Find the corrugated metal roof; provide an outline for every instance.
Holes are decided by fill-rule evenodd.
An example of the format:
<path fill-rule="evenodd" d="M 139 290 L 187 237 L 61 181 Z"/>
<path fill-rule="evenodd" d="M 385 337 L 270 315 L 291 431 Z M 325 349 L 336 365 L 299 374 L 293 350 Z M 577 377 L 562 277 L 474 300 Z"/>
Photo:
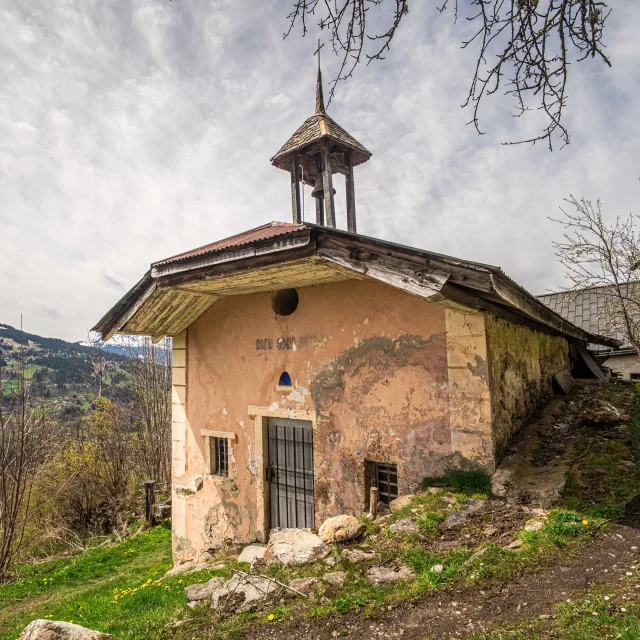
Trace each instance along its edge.
<path fill-rule="evenodd" d="M 245 246 L 259 241 L 273 238 L 282 235 L 301 230 L 305 228 L 305 224 L 299 224 L 280 222 L 271 222 L 261 226 L 203 246 L 171 257 L 157 262 L 153 263 L 152 267 L 160 266 L 203 255 L 224 249 Z"/>

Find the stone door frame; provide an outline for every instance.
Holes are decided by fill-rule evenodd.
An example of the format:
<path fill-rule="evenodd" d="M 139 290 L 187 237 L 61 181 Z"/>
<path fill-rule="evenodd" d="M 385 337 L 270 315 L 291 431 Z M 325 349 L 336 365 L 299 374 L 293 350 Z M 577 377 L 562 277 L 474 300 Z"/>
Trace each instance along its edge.
<path fill-rule="evenodd" d="M 268 461 L 268 418 L 284 418 L 311 422 L 314 439 L 316 432 L 316 412 L 312 410 L 296 410 L 279 408 L 248 406 L 248 415 L 254 419 L 255 425 L 255 451 L 252 457 L 256 471 L 256 507 L 257 511 L 256 526 L 256 534 L 259 542 L 267 542 L 270 528 L 269 493 L 266 481 L 266 468 Z"/>

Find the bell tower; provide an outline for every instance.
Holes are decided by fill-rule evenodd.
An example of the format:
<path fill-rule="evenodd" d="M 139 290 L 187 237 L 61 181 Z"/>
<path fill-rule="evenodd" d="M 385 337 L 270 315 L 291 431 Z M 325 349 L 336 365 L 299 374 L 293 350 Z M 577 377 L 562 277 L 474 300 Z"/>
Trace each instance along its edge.
<path fill-rule="evenodd" d="M 311 195 L 315 200 L 316 224 L 336 228 L 333 177 L 336 172 L 345 176 L 347 217 L 347 230 L 356 234 L 356 207 L 353 168 L 367 161 L 372 154 L 328 115 L 325 110 L 320 63 L 320 50 L 324 45 L 319 44 L 314 55 L 318 54 L 318 64 L 315 113 L 302 124 L 271 160 L 273 165 L 290 173 L 291 179 L 292 214 L 294 223 L 302 223 L 300 182 L 313 187 Z"/>

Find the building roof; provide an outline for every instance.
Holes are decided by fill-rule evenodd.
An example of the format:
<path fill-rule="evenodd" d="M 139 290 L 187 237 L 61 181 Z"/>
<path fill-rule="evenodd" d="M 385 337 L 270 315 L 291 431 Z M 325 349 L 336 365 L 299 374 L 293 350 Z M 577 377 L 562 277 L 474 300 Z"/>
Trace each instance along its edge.
<path fill-rule="evenodd" d="M 613 286 L 600 286 L 578 290 L 557 292 L 536 296 L 551 309 L 573 324 L 592 334 L 598 334 L 612 338 L 620 342 L 623 349 L 631 347 L 626 339 L 622 326 L 622 319 L 611 313 L 612 305 L 616 298 Z M 605 350 L 606 346 L 593 344 L 592 348 L 596 350 Z M 625 290 L 627 285 L 623 285 Z"/>
<path fill-rule="evenodd" d="M 273 222 L 152 264 L 150 270 L 93 328 L 105 340 L 115 333 L 150 335 L 156 337 L 181 333 L 220 297 L 321 284 L 342 280 L 372 278 L 434 303 L 469 310 L 486 310 L 519 323 L 532 324 L 542 330 L 576 339 L 584 343 L 603 343 L 614 347 L 619 343 L 577 327 L 550 309 L 507 276 L 499 267 L 460 259 L 336 229 L 305 223 L 297 224 Z"/>
<path fill-rule="evenodd" d="M 178 262 L 224 249 L 235 247 L 241 247 L 259 241 L 274 238 L 278 236 L 285 235 L 291 232 L 304 229 L 304 225 L 274 221 L 235 235 L 171 257 L 154 263 L 153 262 L 152 267 L 160 266 L 171 263 Z"/>
<path fill-rule="evenodd" d="M 366 148 L 326 113 L 323 96 L 321 72 L 318 68 L 318 73 L 316 93 L 316 106 L 315 113 L 304 122 L 274 156 L 271 160 L 272 164 L 282 169 L 289 170 L 290 164 L 288 157 L 292 152 L 300 150 L 318 140 L 325 138 L 346 146 L 352 150 L 352 165 L 356 166 L 367 161 L 373 155 Z"/>

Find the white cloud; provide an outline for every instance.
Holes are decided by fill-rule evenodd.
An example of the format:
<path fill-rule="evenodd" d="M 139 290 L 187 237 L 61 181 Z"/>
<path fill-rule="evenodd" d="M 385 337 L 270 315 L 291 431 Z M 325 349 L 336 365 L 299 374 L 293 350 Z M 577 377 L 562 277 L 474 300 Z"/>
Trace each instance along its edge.
<path fill-rule="evenodd" d="M 77 340 L 144 273 L 150 262 L 274 219 L 290 219 L 288 176 L 269 165 L 269 159 L 312 111 L 315 97 L 315 34 L 283 40 L 287 6 L 275 0 L 260 2 L 230 0 L 196 3 L 144 1 L 103 3 L 96 0 L 35 1 L 0 8 L 0 297 L 0 321 L 17 324 L 22 311 L 27 330 Z M 573 144 L 551 154 L 543 147 L 503 147 L 500 142 L 517 136 L 518 121 L 505 116 L 503 99 L 488 104 L 481 123 L 488 133 L 480 138 L 467 123 L 471 115 L 459 108 L 466 94 L 474 53 L 459 48 L 465 25 L 437 12 L 431 4 L 417 2 L 385 61 L 360 69 L 353 80 L 340 85 L 330 114 L 375 154 L 370 162 L 355 171 L 360 232 L 499 265 L 530 290 L 538 293 L 562 283 L 562 273 L 554 259 L 550 241 L 559 232 L 549 220 L 568 193 L 602 198 L 609 216 L 634 208 L 638 187 L 637 152 L 640 130 L 635 107 L 639 91 L 634 25 L 640 16 L 640 7 L 628 6 L 613 13 L 607 39 L 614 66 L 609 70 L 591 61 L 571 69 L 568 116 Z M 325 79 L 337 70 L 337 59 L 323 55 Z"/>

